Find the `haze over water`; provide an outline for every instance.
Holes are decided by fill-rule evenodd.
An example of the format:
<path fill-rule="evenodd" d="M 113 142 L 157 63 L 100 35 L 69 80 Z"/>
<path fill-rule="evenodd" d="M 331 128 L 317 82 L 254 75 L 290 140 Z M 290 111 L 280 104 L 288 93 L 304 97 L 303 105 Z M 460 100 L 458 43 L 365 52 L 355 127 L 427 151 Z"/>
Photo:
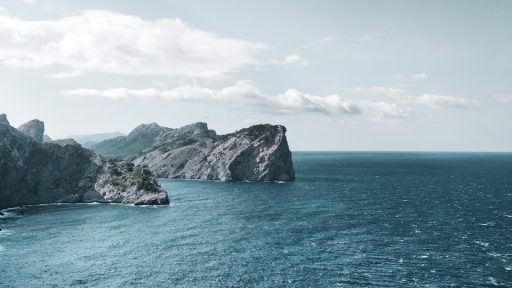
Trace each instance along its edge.
<path fill-rule="evenodd" d="M 512 153 L 310 153 L 302 152 L 293 154 L 297 178 L 295 183 L 249 183 L 160 180 L 172 200 L 169 207 L 137 207 L 122 205 L 51 205 L 8 210 L 0 224 L 0 287 L 281 287 L 511 287 L 512 280 Z"/>

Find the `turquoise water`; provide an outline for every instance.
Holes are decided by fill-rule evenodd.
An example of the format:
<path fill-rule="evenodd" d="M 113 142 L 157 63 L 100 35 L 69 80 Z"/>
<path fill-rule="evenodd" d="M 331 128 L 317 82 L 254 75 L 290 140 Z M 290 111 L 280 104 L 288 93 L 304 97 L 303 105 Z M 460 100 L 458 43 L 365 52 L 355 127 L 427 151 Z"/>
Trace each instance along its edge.
<path fill-rule="evenodd" d="M 0 225 L 0 287 L 512 287 L 512 154 L 432 153 L 293 153 L 298 181 L 291 183 L 232 183 L 168 180 L 162 180 L 163 187 L 168 191 L 172 204 L 168 207 L 137 207 L 121 205 L 51 205 L 8 210 Z"/>

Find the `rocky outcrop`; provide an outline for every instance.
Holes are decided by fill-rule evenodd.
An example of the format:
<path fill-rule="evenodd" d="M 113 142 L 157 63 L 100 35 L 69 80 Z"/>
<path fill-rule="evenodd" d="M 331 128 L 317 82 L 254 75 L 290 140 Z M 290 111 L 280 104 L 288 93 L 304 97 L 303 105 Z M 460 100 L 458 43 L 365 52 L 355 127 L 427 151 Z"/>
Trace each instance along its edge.
<path fill-rule="evenodd" d="M 257 125 L 226 135 L 217 135 L 214 130 L 209 130 L 206 123 L 199 122 L 176 129 L 162 127 L 155 123 L 140 125 L 125 137 L 120 137 L 102 142 L 91 148 L 106 157 L 118 157 L 139 165 L 147 165 L 156 176 L 163 178 L 176 178 L 231 181 L 293 181 L 295 177 L 292 160 L 286 137 L 286 127 L 278 125 Z"/>
<path fill-rule="evenodd" d="M 18 127 L 18 131 L 38 142 L 43 142 L 44 138 L 44 122 L 36 119 L 28 122 Z"/>
<path fill-rule="evenodd" d="M 7 118 L 6 114 L 0 114 L 0 124 L 5 124 L 9 125 L 10 124 Z"/>
<path fill-rule="evenodd" d="M 93 202 L 147 204 L 169 204 L 168 196 L 159 185 L 157 179 L 149 171 L 147 167 L 139 166 L 129 163 L 104 159 L 90 150 L 82 148 L 79 144 L 72 140 L 58 140 L 50 142 L 40 143 L 18 131 L 5 122 L 0 121 L 0 209 L 16 206 L 31 204 Z"/>

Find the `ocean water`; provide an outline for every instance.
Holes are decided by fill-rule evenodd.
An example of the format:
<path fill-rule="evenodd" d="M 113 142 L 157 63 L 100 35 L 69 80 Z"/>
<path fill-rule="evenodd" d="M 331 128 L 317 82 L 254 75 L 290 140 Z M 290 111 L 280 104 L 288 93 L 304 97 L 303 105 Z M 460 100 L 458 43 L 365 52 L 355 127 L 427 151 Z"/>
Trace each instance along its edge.
<path fill-rule="evenodd" d="M 512 153 L 293 153 L 297 181 L 293 183 L 229 183 L 173 180 L 162 180 L 163 187 L 168 191 L 172 204 L 168 207 L 136 207 L 125 205 L 50 205 L 8 210 L 0 225 L 0 287 L 512 287 Z"/>

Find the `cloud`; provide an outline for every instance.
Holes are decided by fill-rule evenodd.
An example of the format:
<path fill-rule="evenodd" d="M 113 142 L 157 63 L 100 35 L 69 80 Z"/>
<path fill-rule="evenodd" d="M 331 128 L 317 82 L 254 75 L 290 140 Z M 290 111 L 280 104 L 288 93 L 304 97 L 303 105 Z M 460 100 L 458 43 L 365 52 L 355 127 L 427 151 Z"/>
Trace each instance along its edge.
<path fill-rule="evenodd" d="M 371 87 L 355 87 L 351 89 L 351 92 L 358 94 L 373 96 L 382 96 L 391 97 L 402 96 L 406 94 L 406 90 L 399 88 L 388 87 L 378 86 L 375 86 Z"/>
<path fill-rule="evenodd" d="M 397 74 L 393 77 L 398 80 L 413 81 L 418 81 L 428 79 L 428 74 L 423 72 L 419 73 L 413 74 Z"/>
<path fill-rule="evenodd" d="M 336 36 L 330 35 L 329 36 L 325 36 L 315 41 L 308 43 L 304 44 L 306 45 L 301 46 L 301 48 L 314 49 L 320 49 L 330 45 L 336 40 Z"/>
<path fill-rule="evenodd" d="M 171 101 L 194 101 L 220 103 L 239 106 L 243 108 L 249 108 L 263 113 L 284 114 L 316 113 L 335 116 L 366 114 L 373 116 L 405 119 L 410 117 L 410 109 L 395 103 L 380 101 L 353 101 L 337 94 L 323 95 L 316 95 L 302 92 L 296 89 L 289 89 L 275 95 L 266 94 L 257 86 L 249 81 L 238 81 L 232 85 L 219 89 L 206 88 L 195 85 L 183 85 L 170 89 L 157 89 L 153 88 L 139 89 L 118 88 L 102 90 L 90 89 L 78 89 L 65 91 L 64 94 L 68 96 L 93 97 L 99 97 L 111 99 L 128 99 L 132 98 L 149 99 L 159 99 Z"/>
<path fill-rule="evenodd" d="M 498 103 L 507 104 L 511 104 L 512 102 L 512 93 L 502 93 L 495 95 L 495 99 Z"/>
<path fill-rule="evenodd" d="M 457 108 L 464 108 L 462 109 L 471 108 L 476 108 L 480 106 L 478 102 L 476 101 L 461 97 L 457 97 L 441 95 L 429 94 L 425 94 L 416 98 L 416 103 L 436 108 L 440 107 Z"/>
<path fill-rule="evenodd" d="M 145 20 L 135 16 L 97 10 L 87 10 L 71 16 L 49 21 L 28 21 L 6 16 L 0 14 L 0 63 L 16 67 L 37 68 L 59 64 L 67 66 L 71 69 L 87 72 L 99 72 L 130 75 L 165 75 L 217 79 L 246 67 L 259 65 L 256 55 L 269 47 L 267 45 L 235 38 L 224 37 L 193 27 L 179 19 L 164 18 L 155 20 Z"/>
<path fill-rule="evenodd" d="M 382 33 L 368 33 L 362 35 L 357 38 L 357 42 L 359 43 L 370 44 L 374 44 L 384 37 L 384 34 Z"/>
<path fill-rule="evenodd" d="M 395 103 L 391 103 L 380 101 L 362 101 L 360 104 L 363 110 L 379 114 L 380 116 L 384 116 L 394 118 L 410 118 L 410 109 L 401 106 Z"/>
<path fill-rule="evenodd" d="M 309 63 L 302 58 L 302 57 L 297 54 L 291 54 L 287 56 L 282 60 L 277 60 L 273 61 L 273 63 L 278 64 L 292 65 L 295 64 L 299 65 L 303 65 L 305 66 L 309 64 Z"/>
<path fill-rule="evenodd" d="M 170 101 L 193 101 L 200 102 L 221 103 L 254 110 L 259 112 L 285 114 L 315 113 L 338 116 L 363 114 L 371 116 L 374 120 L 384 118 L 404 119 L 412 117 L 415 111 L 411 109 L 419 105 L 435 108 L 443 107 L 454 108 L 476 108 L 480 106 L 478 102 L 467 98 L 432 94 L 426 94 L 419 96 L 410 96 L 402 89 L 377 86 L 364 88 L 360 87 L 358 91 L 364 92 L 368 95 L 386 95 L 397 96 L 401 101 L 395 102 L 376 100 L 352 100 L 337 94 L 320 95 L 310 94 L 294 89 L 288 89 L 283 92 L 275 94 L 268 94 L 250 81 L 242 80 L 226 87 L 217 89 L 185 84 L 172 88 L 161 85 L 157 88 L 134 89 L 124 88 L 118 88 L 102 90 L 92 89 L 76 89 L 62 92 L 66 96 L 95 97 L 113 99 L 129 99 L 133 98 L 146 99 L 158 99 Z M 512 102 L 512 97 L 505 99 Z"/>
<path fill-rule="evenodd" d="M 327 114 L 358 114 L 362 111 L 358 106 L 351 101 L 342 97 L 339 95 L 332 95 L 322 96 L 307 94 L 294 89 L 287 89 L 284 93 L 278 94 L 275 100 L 279 105 L 281 110 L 285 112 L 292 111 L 296 111 L 319 112 Z"/>
<path fill-rule="evenodd" d="M 355 103 L 338 95 L 331 95 L 321 96 L 304 93 L 295 89 L 289 89 L 282 93 L 275 95 L 269 95 L 262 92 L 260 88 L 248 81 L 237 81 L 234 85 L 218 89 L 213 89 L 192 85 L 184 85 L 176 87 L 172 89 L 158 89 L 152 88 L 140 89 L 117 88 L 104 90 L 88 89 L 78 89 L 65 91 L 64 95 L 71 96 L 94 97 L 99 97 L 113 99 L 126 99 L 131 98 L 154 99 L 162 99 L 172 101 L 193 101 L 220 102 L 230 104 L 241 105 L 245 107 L 252 107 L 264 112 L 298 113 L 305 112 L 316 112 L 326 114 L 358 114 L 362 111 Z"/>
<path fill-rule="evenodd" d="M 47 75 L 46 78 L 53 79 L 63 79 L 79 77 L 79 76 L 83 75 L 83 71 L 75 69 L 76 70 L 74 70 L 67 72 L 61 72 Z"/>
<path fill-rule="evenodd" d="M 5 8 L 2 6 L 0 6 L 0 13 L 1 13 L 5 12 Z"/>

